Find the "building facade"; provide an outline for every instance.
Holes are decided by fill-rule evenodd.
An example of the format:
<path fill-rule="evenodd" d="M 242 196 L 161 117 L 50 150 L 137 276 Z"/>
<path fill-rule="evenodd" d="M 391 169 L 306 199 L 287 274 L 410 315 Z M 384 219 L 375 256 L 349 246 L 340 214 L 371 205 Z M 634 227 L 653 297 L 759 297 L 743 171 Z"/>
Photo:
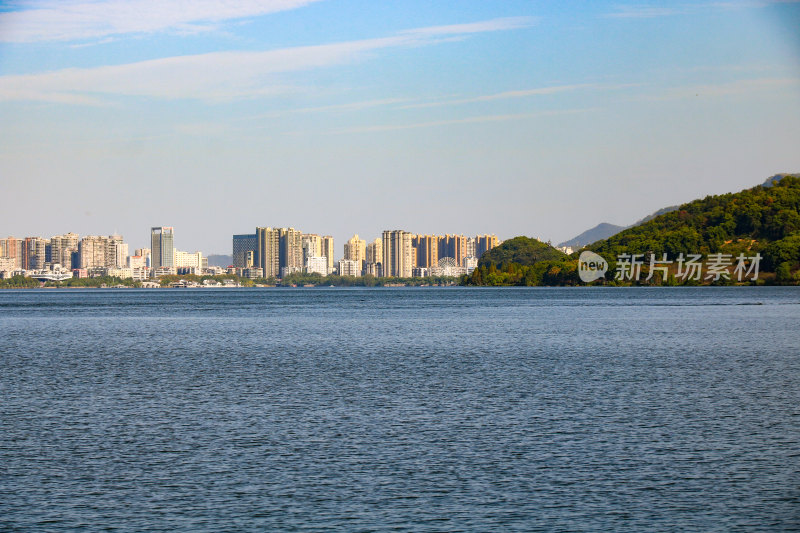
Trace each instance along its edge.
<path fill-rule="evenodd" d="M 366 259 L 366 244 L 364 240 L 359 238 L 358 234 L 355 234 L 352 238 L 347 241 L 344 246 L 344 259 L 357 262 L 359 264 L 359 268 L 362 269 Z"/>
<path fill-rule="evenodd" d="M 257 234 L 242 234 L 238 235 L 233 235 L 232 244 L 232 263 L 235 268 L 248 268 L 254 266 L 254 263 L 248 264 L 248 257 L 254 260 L 256 256 L 256 250 L 258 249 L 257 238 Z"/>
<path fill-rule="evenodd" d="M 416 257 L 415 266 L 429 268 L 437 264 L 439 257 L 439 237 L 435 235 L 417 235 L 412 239 L 412 244 L 416 251 Z"/>
<path fill-rule="evenodd" d="M 311 256 L 306 259 L 306 273 L 317 273 L 323 276 L 327 276 L 329 272 L 327 265 L 328 263 L 327 258 L 323 256 Z"/>
<path fill-rule="evenodd" d="M 328 272 L 333 271 L 334 265 L 334 258 L 335 254 L 334 245 L 334 241 L 333 236 L 327 235 L 322 237 L 321 248 L 321 255 L 326 257 L 328 262 Z"/>
<path fill-rule="evenodd" d="M 473 255 L 478 259 L 486 252 L 498 246 L 501 243 L 496 235 L 487 235 L 479 235 L 475 237 L 475 249 Z"/>
<path fill-rule="evenodd" d="M 257 227 L 256 234 L 257 247 L 255 257 L 255 265 L 262 269 L 265 278 L 276 278 L 280 276 L 280 233 L 277 228 L 265 227 Z"/>
<path fill-rule="evenodd" d="M 413 266 L 414 268 L 412 249 L 412 234 L 402 230 L 387 230 L 383 232 L 382 245 L 383 259 L 382 264 L 383 276 L 390 277 L 411 277 Z"/>
<path fill-rule="evenodd" d="M 155 269 L 163 267 L 174 267 L 174 229 L 171 227 L 151 227 L 151 267 Z"/>
<path fill-rule="evenodd" d="M 339 274 L 340 276 L 361 277 L 361 262 L 353 260 L 343 259 L 338 262 Z"/>

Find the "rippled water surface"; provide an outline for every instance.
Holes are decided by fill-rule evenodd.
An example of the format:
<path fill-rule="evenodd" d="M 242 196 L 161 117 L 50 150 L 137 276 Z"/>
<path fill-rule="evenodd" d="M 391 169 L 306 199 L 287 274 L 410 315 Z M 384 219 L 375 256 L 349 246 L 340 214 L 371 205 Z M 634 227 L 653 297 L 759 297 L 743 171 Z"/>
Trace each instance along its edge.
<path fill-rule="evenodd" d="M 0 291 L 0 531 L 130 530 L 563 531 L 779 531 L 800 529 L 800 290 L 793 288 L 527 289 L 317 289 Z"/>

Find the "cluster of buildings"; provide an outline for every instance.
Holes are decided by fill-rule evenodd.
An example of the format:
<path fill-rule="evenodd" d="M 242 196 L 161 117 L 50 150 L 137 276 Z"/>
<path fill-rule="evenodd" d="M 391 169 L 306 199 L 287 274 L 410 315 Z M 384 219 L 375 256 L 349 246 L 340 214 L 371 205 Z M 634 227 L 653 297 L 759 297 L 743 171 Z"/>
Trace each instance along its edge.
<path fill-rule="evenodd" d="M 333 237 L 308 234 L 292 228 L 257 227 L 255 233 L 233 235 L 232 246 L 232 266 L 245 277 L 256 278 L 282 278 L 295 272 L 316 273 L 324 276 L 334 273 L 344 276 L 372 275 L 378 277 L 396 277 L 455 276 L 470 272 L 477 266 L 478 258 L 485 252 L 501 243 L 495 235 L 482 235 L 471 237 L 460 235 L 420 235 L 401 230 L 385 230 L 380 238 L 368 243 L 356 234 L 344 244 L 344 253 L 339 261 L 335 263 Z"/>
<path fill-rule="evenodd" d="M 495 235 L 479 235 L 471 238 L 461 235 L 420 235 L 401 230 L 388 230 L 373 241 L 367 242 L 356 234 L 344 244 L 343 256 L 336 262 L 333 236 L 304 233 L 293 228 L 258 227 L 253 234 L 232 235 L 232 265 L 227 268 L 210 266 L 202 253 L 177 250 L 174 245 L 174 227 L 152 227 L 150 231 L 150 248 L 139 248 L 129 255 L 129 247 L 121 235 L 98 236 L 69 233 L 48 238 L 36 237 L 0 239 L 0 279 L 18 275 L 56 281 L 76 277 L 111 276 L 142 281 L 171 274 L 217 274 L 233 273 L 253 279 L 266 278 L 283 278 L 293 273 L 316 273 L 324 275 L 395 277 L 457 276 L 475 269 L 479 256 L 501 243 Z"/>
<path fill-rule="evenodd" d="M 167 274 L 198 273 L 226 273 L 225 269 L 209 268 L 207 260 L 200 251 L 192 253 L 174 249 L 174 230 L 170 227 L 153 227 L 151 231 L 151 248 L 137 249 L 129 256 L 129 247 L 121 235 L 99 236 L 90 235 L 81 237 L 74 233 L 54 236 L 49 239 L 38 237 L 28 237 L 21 239 L 10 237 L 0 240 L 0 278 L 7 278 L 18 275 L 56 281 L 77 277 L 113 276 L 123 279 L 145 280 Z"/>

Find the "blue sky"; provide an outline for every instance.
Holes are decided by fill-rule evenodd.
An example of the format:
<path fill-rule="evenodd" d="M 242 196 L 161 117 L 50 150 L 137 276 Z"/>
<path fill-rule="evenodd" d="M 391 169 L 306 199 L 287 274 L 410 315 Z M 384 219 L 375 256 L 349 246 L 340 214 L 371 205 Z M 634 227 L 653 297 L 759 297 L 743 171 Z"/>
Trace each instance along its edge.
<path fill-rule="evenodd" d="M 133 247 L 147 245 L 150 225 L 175 226 L 177 248 L 229 254 L 231 234 L 251 232 L 256 226 L 287 226 L 336 237 L 337 254 L 353 232 L 372 240 L 385 228 L 424 233 L 495 233 L 503 239 L 525 234 L 558 243 L 602 221 L 626 225 L 661 207 L 756 185 L 774 173 L 800 170 L 800 3 L 791 1 L 619 2 L 540 2 L 532 1 L 386 2 L 337 0 L 187 1 L 84 1 L 0 2 L 0 184 L 5 197 L 0 215 L 0 234 L 14 236 L 121 233 Z"/>

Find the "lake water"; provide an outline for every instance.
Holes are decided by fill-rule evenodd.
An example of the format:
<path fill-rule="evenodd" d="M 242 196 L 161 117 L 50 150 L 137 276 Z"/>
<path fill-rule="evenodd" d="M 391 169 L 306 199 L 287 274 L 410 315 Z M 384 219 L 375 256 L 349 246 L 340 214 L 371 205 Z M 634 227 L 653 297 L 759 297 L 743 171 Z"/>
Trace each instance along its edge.
<path fill-rule="evenodd" d="M 0 291 L 0 531 L 124 530 L 567 531 L 783 531 L 800 529 L 800 288 L 700 288 L 389 289 L 35 290 Z"/>

